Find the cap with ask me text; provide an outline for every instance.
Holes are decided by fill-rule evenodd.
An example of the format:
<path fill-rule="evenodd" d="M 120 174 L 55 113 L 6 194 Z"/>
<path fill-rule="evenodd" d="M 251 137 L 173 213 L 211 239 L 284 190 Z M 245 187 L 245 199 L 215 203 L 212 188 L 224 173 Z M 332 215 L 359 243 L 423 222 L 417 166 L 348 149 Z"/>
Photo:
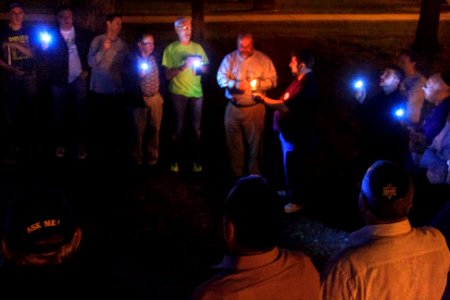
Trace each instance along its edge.
<path fill-rule="evenodd" d="M 73 238 L 77 225 L 72 211 L 61 191 L 49 190 L 33 189 L 20 194 L 10 202 L 6 208 L 3 229 L 4 239 L 10 249 L 27 253 L 44 253 L 54 251 L 63 245 L 67 243 Z"/>

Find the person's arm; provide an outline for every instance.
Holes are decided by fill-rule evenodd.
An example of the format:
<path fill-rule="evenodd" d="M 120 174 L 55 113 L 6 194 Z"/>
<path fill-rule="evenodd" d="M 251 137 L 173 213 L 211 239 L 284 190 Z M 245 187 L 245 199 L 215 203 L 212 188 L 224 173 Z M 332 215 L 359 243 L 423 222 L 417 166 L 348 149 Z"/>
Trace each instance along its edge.
<path fill-rule="evenodd" d="M 260 100 L 261 101 L 269 107 L 276 110 L 281 110 L 279 111 L 285 112 L 289 110 L 288 105 L 287 107 L 285 103 L 283 100 L 273 99 L 268 97 L 264 94 L 259 92 L 256 92 L 252 93 L 253 96 L 256 101 Z"/>
<path fill-rule="evenodd" d="M 225 88 L 232 89 L 237 88 L 237 82 L 232 73 L 231 70 L 230 55 L 227 55 L 222 61 L 217 73 L 216 79 L 218 84 L 221 88 Z"/>
<path fill-rule="evenodd" d="M 169 68 L 164 66 L 164 73 L 167 80 L 171 80 L 175 77 L 181 72 L 185 70 L 187 68 L 186 64 L 183 64 L 183 65 L 177 68 Z"/>
<path fill-rule="evenodd" d="M 21 69 L 7 63 L 0 58 L 0 68 L 1 68 L 7 71 L 15 74 L 16 75 L 23 75 L 24 73 Z"/>
<path fill-rule="evenodd" d="M 366 98 L 366 90 L 364 86 L 362 87 L 357 88 L 355 94 L 355 98 L 360 104 L 364 103 L 364 102 Z"/>
<path fill-rule="evenodd" d="M 94 38 L 90 46 L 88 54 L 88 65 L 92 68 L 99 65 L 102 61 L 105 56 L 105 53 L 111 48 L 111 44 L 109 39 L 105 38 L 105 39 L 101 45 L 101 38 L 97 37 L 95 38 Z"/>
<path fill-rule="evenodd" d="M 11 49 L 15 49 L 28 57 L 32 58 L 34 55 L 33 51 L 28 47 L 20 43 L 14 42 L 7 42 L 5 43 L 8 48 L 8 45 Z"/>
<path fill-rule="evenodd" d="M 277 85 L 277 73 L 272 61 L 267 57 L 265 57 L 265 58 L 262 75 L 259 85 L 258 90 L 265 91 L 276 87 Z"/>

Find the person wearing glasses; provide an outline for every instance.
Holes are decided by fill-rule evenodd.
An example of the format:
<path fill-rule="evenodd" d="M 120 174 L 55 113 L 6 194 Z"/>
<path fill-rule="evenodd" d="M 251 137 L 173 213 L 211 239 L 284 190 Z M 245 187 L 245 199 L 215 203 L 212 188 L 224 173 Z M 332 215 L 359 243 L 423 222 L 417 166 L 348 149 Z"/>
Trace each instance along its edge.
<path fill-rule="evenodd" d="M 154 36 L 148 32 L 144 32 L 139 35 L 137 43 L 137 50 L 129 54 L 125 63 L 125 71 L 124 80 L 128 103 L 127 103 L 131 118 L 132 132 L 132 142 L 131 147 L 132 161 L 134 165 L 139 166 L 145 165 L 151 168 L 156 167 L 159 156 L 159 136 L 163 112 L 163 98 L 159 92 L 160 84 L 160 78 L 159 67 L 156 61 L 153 51 L 155 46 Z"/>
<path fill-rule="evenodd" d="M 173 120 L 173 131 L 171 136 L 172 148 L 170 160 L 171 160 L 170 170 L 176 173 L 180 171 L 180 162 L 184 151 L 191 153 L 192 169 L 194 173 L 202 172 L 203 168 L 200 161 L 200 151 L 201 123 L 203 104 L 203 91 L 201 81 L 201 76 L 206 72 L 209 61 L 207 56 L 202 46 L 195 42 L 191 41 L 192 31 L 192 21 L 190 17 L 180 17 L 174 23 L 175 30 L 178 36 L 178 40 L 171 43 L 166 47 L 163 53 L 162 64 L 166 78 L 169 80 L 169 89 Z M 185 130 L 185 117 L 189 117 L 189 124 L 191 128 L 193 139 L 190 144 L 190 151 L 182 143 Z"/>

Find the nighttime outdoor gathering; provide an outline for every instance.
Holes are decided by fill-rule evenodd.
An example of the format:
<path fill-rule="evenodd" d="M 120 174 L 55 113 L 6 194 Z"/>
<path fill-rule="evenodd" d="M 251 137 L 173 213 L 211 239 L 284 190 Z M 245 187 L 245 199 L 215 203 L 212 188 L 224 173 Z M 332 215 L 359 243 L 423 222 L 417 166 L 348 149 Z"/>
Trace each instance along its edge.
<path fill-rule="evenodd" d="M 12 1 L 0 2 L 0 298 L 79 299 L 83 297 L 126 299 L 252 300 L 377 299 L 450 299 L 450 4 L 449 0 L 32 0 Z"/>

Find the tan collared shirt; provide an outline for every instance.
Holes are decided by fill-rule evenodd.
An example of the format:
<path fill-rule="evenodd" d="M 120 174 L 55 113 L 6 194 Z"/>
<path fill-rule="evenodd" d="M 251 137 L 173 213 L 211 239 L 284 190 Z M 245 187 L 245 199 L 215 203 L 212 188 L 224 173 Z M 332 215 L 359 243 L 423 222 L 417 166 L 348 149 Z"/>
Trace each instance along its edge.
<path fill-rule="evenodd" d="M 304 254 L 299 252 L 275 248 L 272 250 L 263 254 L 244 256 L 225 256 L 222 262 L 217 267 L 219 271 L 214 277 L 200 286 L 195 293 L 193 299 L 201 299 L 205 300 L 220 299 L 235 300 L 240 299 L 253 300 L 267 300 L 271 299 L 276 300 L 301 299 L 310 300 L 319 299 L 320 291 L 319 274 L 309 258 Z"/>
<path fill-rule="evenodd" d="M 404 300 L 409 299 L 425 300 L 441 299 L 446 285 L 447 277 L 450 267 L 450 258 L 449 251 L 444 237 L 437 229 L 430 227 L 412 228 L 408 220 L 387 224 L 366 226 L 350 235 L 351 245 L 333 258 L 324 272 L 322 280 L 322 291 L 323 299 L 369 299 L 378 300 L 382 299 L 397 300 Z"/>

